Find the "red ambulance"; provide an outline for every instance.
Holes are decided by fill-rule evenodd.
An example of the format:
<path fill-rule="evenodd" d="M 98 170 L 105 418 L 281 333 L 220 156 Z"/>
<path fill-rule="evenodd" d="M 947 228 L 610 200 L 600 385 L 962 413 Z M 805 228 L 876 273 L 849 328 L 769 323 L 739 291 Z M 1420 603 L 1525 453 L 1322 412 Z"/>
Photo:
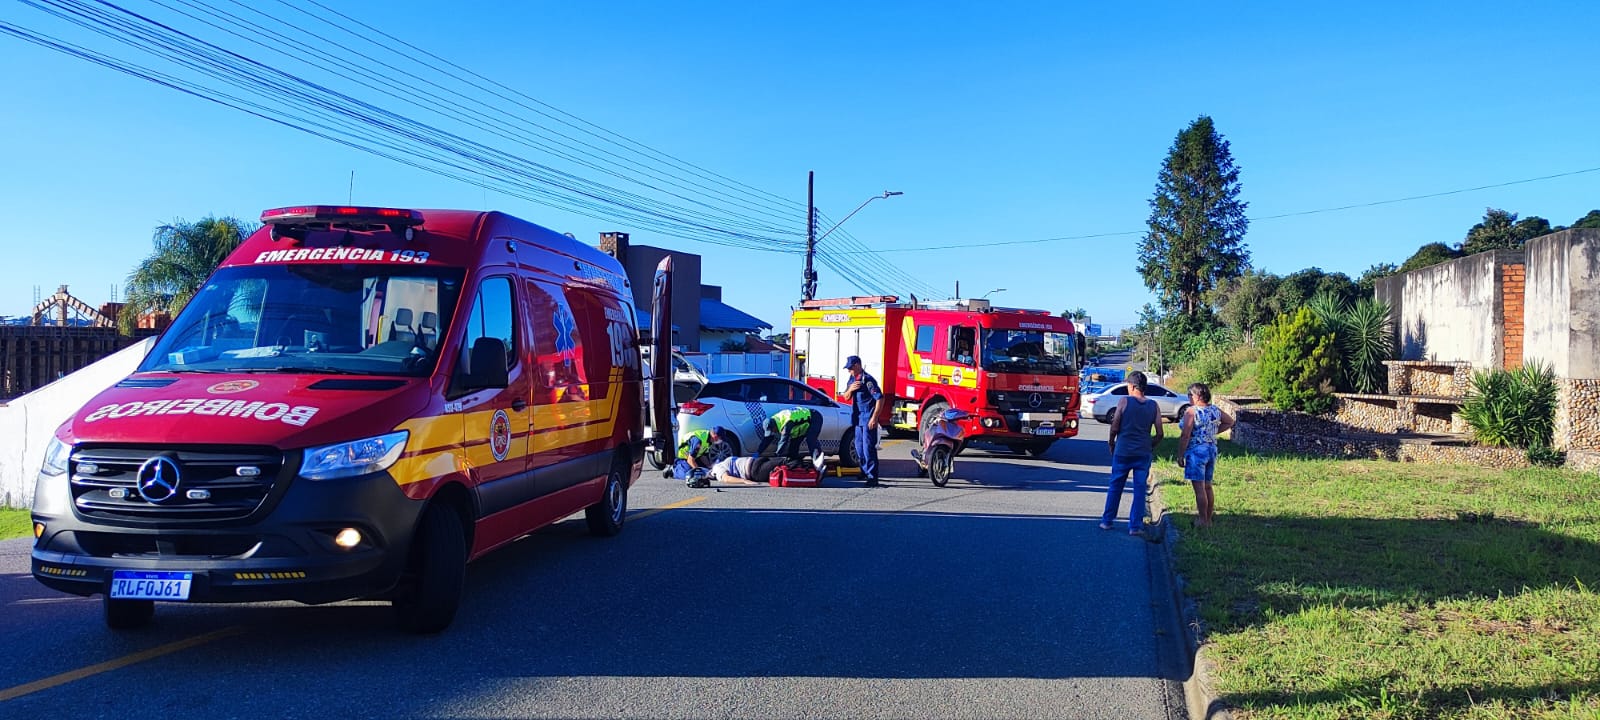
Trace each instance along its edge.
<path fill-rule="evenodd" d="M 498 212 L 309 206 L 267 210 L 261 227 L 221 264 L 165 332 L 135 373 L 93 399 L 56 432 L 36 487 L 32 572 L 45 586 L 80 595 L 102 594 L 107 625 L 134 628 L 151 619 L 155 601 L 198 602 L 392 600 L 402 627 L 421 632 L 442 631 L 452 620 L 462 595 L 466 562 L 580 510 L 593 534 L 619 533 L 646 445 L 644 392 L 632 291 L 617 260 L 561 234 Z M 652 316 L 667 324 L 670 257 L 658 272 Z M 654 427 L 670 427 L 670 407 L 664 407 Z M 671 398 L 664 382 L 654 396 Z"/>

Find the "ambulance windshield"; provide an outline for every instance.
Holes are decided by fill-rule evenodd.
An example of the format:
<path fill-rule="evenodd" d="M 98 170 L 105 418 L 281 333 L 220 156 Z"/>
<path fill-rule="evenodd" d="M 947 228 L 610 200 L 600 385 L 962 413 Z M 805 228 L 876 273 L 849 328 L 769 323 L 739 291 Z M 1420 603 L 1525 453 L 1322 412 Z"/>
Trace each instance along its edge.
<path fill-rule="evenodd" d="M 1074 336 L 1068 333 L 1059 333 L 1037 330 L 984 329 L 983 336 L 982 366 L 985 371 L 1061 375 L 1076 373 L 1075 361 Z"/>
<path fill-rule="evenodd" d="M 461 269 L 404 268 L 372 264 L 301 264 L 221 268 L 189 302 L 143 362 L 138 371 L 191 372 L 288 372 L 420 376 L 429 374 L 437 361 L 440 338 L 444 336 L 460 291 Z"/>

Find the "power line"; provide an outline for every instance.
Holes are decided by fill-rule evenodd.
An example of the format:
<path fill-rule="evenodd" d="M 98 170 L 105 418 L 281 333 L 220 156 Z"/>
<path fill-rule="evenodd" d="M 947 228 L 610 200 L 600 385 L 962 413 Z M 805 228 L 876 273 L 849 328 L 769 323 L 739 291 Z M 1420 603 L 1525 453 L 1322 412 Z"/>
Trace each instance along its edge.
<path fill-rule="evenodd" d="M 733 217 L 714 217 L 595 183 L 414 120 L 216 46 L 167 25 L 103 0 L 97 2 L 122 14 L 115 15 L 80 2 L 22 0 L 25 4 L 102 36 L 268 100 L 266 104 L 91 51 L 11 24 L 7 34 L 296 129 L 449 178 L 613 222 L 620 218 L 679 238 L 760 250 L 793 252 L 794 242 L 731 228 L 752 226 Z M 307 115 L 295 115 L 290 108 L 301 108 Z M 349 81 L 351 77 L 318 65 Z"/>
<path fill-rule="evenodd" d="M 1350 210 L 1433 198 L 1561 178 L 1589 173 L 1600 172 L 1600 166 L 1584 169 L 1472 187 L 1369 202 L 1248 218 L 1252 222 Z M 952 249 L 967 249 L 1056 242 L 1072 240 L 1094 239 L 1145 234 L 1143 230 L 1065 236 L 1027 240 L 940 245 L 917 248 L 900 248 L 851 251 L 857 254 L 871 253 L 875 254 L 917 252 Z"/>

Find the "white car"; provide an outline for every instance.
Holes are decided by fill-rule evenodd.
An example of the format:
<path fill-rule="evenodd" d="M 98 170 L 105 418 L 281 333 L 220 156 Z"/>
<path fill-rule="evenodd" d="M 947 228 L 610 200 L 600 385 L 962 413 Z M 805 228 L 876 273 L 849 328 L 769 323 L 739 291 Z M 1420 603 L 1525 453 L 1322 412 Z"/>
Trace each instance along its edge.
<path fill-rule="evenodd" d="M 741 374 L 716 374 L 689 380 L 674 380 L 674 393 L 678 402 L 677 435 L 679 443 L 691 432 L 721 426 L 731 431 L 732 437 L 726 438 L 718 449 L 718 457 L 753 454 L 759 447 L 766 419 L 774 414 L 795 407 L 804 407 L 817 411 L 822 419 L 821 443 L 824 454 L 841 455 L 841 464 L 854 466 L 851 409 L 832 400 L 820 392 L 797 381 L 773 375 Z"/>
<path fill-rule="evenodd" d="M 1093 398 L 1092 406 L 1087 399 L 1082 407 L 1088 407 L 1094 418 L 1100 422 L 1109 424 L 1121 400 L 1128 396 L 1128 383 L 1124 382 L 1112 386 Z M 1157 384 L 1146 384 L 1146 397 L 1157 402 L 1161 415 L 1175 422 L 1189 406 L 1187 394 L 1177 393 Z"/>

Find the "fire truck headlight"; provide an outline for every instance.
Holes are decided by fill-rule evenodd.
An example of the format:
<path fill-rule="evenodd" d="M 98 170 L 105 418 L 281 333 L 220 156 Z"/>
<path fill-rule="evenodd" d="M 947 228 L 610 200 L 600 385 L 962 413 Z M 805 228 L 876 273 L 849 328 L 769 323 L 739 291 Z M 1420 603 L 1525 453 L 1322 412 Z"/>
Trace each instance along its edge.
<path fill-rule="evenodd" d="M 326 480 L 358 476 L 386 470 L 398 460 L 404 449 L 408 439 L 408 430 L 368 438 L 307 449 L 300 473 L 302 477 L 312 480 Z"/>
<path fill-rule="evenodd" d="M 43 464 L 41 468 L 41 474 L 48 476 L 58 476 L 67 472 L 71 447 L 52 436 L 46 450 Z"/>

